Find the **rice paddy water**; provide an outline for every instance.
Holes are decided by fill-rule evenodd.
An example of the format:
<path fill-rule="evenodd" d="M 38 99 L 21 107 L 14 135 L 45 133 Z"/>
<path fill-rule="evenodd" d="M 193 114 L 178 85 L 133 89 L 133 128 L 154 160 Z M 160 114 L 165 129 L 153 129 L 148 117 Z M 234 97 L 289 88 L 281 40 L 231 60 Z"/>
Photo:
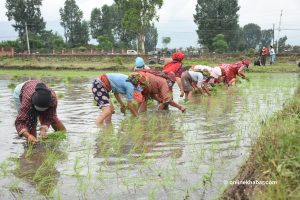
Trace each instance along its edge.
<path fill-rule="evenodd" d="M 67 138 L 56 135 L 34 146 L 27 146 L 25 140 L 18 137 L 14 127 L 14 121 L 17 114 L 12 100 L 13 84 L 17 84 L 31 77 L 16 77 L 0 76 L 0 125 L 1 129 L 0 152 L 0 199 L 41 199 L 45 198 L 66 199 L 213 199 L 218 197 L 226 187 L 227 181 L 232 179 L 237 173 L 247 156 L 249 148 L 256 138 L 261 125 L 268 116 L 280 109 L 286 100 L 292 96 L 299 78 L 297 74 L 259 74 L 251 73 L 249 82 L 241 81 L 236 88 L 220 88 L 210 97 L 197 97 L 194 101 L 187 104 L 187 112 L 183 114 L 171 107 L 169 112 L 155 112 L 156 105 L 149 107 L 149 111 L 143 114 L 137 119 L 131 117 L 129 113 L 125 116 L 117 109 L 113 117 L 113 125 L 99 128 L 95 127 L 95 118 L 99 112 L 93 101 L 91 90 L 92 78 L 74 78 L 63 81 L 53 76 L 41 78 L 59 94 L 58 109 L 58 115 L 68 129 Z M 178 89 L 174 89 L 175 100 L 182 102 L 179 98 Z"/>

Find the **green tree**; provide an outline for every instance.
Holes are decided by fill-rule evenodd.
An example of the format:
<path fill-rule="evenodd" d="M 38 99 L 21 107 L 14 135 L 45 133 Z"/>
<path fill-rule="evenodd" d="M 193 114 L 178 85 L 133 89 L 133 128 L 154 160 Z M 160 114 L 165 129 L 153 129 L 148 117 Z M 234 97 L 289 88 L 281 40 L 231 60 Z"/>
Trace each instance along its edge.
<path fill-rule="evenodd" d="M 47 49 L 48 51 L 49 52 L 54 49 L 58 49 L 63 48 L 65 44 L 63 39 L 57 32 L 55 33 L 52 32 L 52 30 L 50 31 L 44 31 L 40 38 L 42 40 L 43 48 Z"/>
<path fill-rule="evenodd" d="M 278 43 L 278 50 L 279 52 L 283 52 L 285 50 L 286 46 L 286 44 L 285 44 L 287 40 L 287 36 L 286 36 L 279 38 Z"/>
<path fill-rule="evenodd" d="M 115 46 L 121 48 L 128 48 L 132 49 L 135 44 L 136 47 L 136 34 L 131 31 L 127 29 L 122 27 L 122 20 L 125 13 L 125 11 L 120 8 L 116 5 L 113 8 L 115 14 L 115 18 L 114 24 L 115 22 L 114 30 L 113 30 L 115 42 Z"/>
<path fill-rule="evenodd" d="M 64 42 L 63 38 L 56 33 L 53 33 L 51 29 L 50 31 L 45 31 L 39 36 L 34 35 L 30 35 L 31 40 L 30 41 L 30 45 L 32 52 L 37 52 L 48 53 L 52 52 L 53 49 L 59 49 L 64 47 Z"/>
<path fill-rule="evenodd" d="M 213 39 L 213 45 L 212 43 L 214 50 L 218 53 L 223 53 L 228 49 L 228 45 L 223 34 L 220 34 L 216 35 Z"/>
<path fill-rule="evenodd" d="M 300 53 L 300 46 L 296 46 L 298 45 L 294 46 L 293 45 L 292 52 L 295 53 Z"/>
<path fill-rule="evenodd" d="M 75 41 L 76 46 L 84 45 L 84 46 L 88 45 L 89 37 L 89 22 L 88 22 L 84 20 L 81 23 L 77 24 L 78 25 L 74 28 L 77 28 L 74 30 L 76 30 L 75 39 L 76 43 Z"/>
<path fill-rule="evenodd" d="M 273 30 L 271 29 L 267 29 L 269 30 L 262 30 L 261 33 L 261 44 L 262 46 L 269 47 L 271 45 L 273 37 Z"/>
<path fill-rule="evenodd" d="M 244 35 L 243 28 L 239 27 L 239 29 L 238 29 L 235 37 L 234 40 L 235 43 L 233 43 L 237 46 L 235 46 L 235 50 L 236 50 L 240 52 L 245 51 L 246 49 L 246 43 Z"/>
<path fill-rule="evenodd" d="M 122 28 L 122 20 L 124 15 L 126 11 L 123 7 L 117 6 L 115 3 L 110 6 L 104 5 L 101 9 L 97 8 L 92 11 L 91 16 L 90 24 L 91 32 L 93 38 L 98 38 L 98 36 L 104 36 L 110 40 L 114 47 L 119 48 L 132 48 L 136 41 L 136 34 L 131 31 L 127 29 Z"/>
<path fill-rule="evenodd" d="M 167 46 L 171 41 L 171 37 L 163 37 L 162 40 L 162 42 L 164 46 L 164 48 L 167 48 Z"/>
<path fill-rule="evenodd" d="M 97 40 L 99 44 L 99 46 L 98 44 L 99 48 L 103 49 L 104 50 L 109 50 L 111 49 L 113 45 L 109 38 L 109 37 L 101 35 L 102 36 L 98 36 Z"/>
<path fill-rule="evenodd" d="M 114 7 L 112 6 L 103 5 L 101 9 L 97 8 L 96 8 L 92 10 L 90 23 L 91 33 L 92 37 L 96 39 L 98 36 L 102 35 L 106 35 L 106 37 L 109 37 L 110 41 L 114 43 L 114 39 L 113 30 L 115 26 L 115 20 L 117 16 L 114 15 L 117 13 L 114 13 Z"/>
<path fill-rule="evenodd" d="M 247 48 L 251 48 L 255 49 L 258 44 L 260 43 L 261 39 L 261 29 L 258 25 L 253 23 L 249 23 L 243 27 L 244 35 L 246 43 Z"/>
<path fill-rule="evenodd" d="M 44 31 L 46 23 L 44 21 L 42 15 L 41 17 L 40 7 L 42 4 L 42 0 L 6 0 L 6 4 L 5 5 L 7 9 L 6 16 L 7 16 L 9 21 L 14 20 L 16 24 L 12 25 L 18 33 L 20 39 L 25 43 L 26 39 L 25 34 L 25 29 L 27 23 L 27 28 L 30 35 L 32 35 L 36 36 L 40 34 Z"/>
<path fill-rule="evenodd" d="M 97 8 L 94 8 L 91 13 L 90 21 L 90 25 L 91 33 L 92 38 L 96 39 L 98 36 L 102 35 L 103 27 L 102 14 L 101 9 Z"/>
<path fill-rule="evenodd" d="M 43 42 L 40 36 L 39 36 L 33 34 L 29 34 L 30 41 L 29 39 L 29 41 L 31 52 L 34 53 L 40 51 L 38 50 L 43 48 Z"/>
<path fill-rule="evenodd" d="M 110 40 L 113 44 L 114 40 L 113 31 L 116 25 L 115 21 L 117 20 L 118 14 L 115 9 L 115 5 L 109 6 L 105 5 L 101 7 L 102 13 L 102 21 L 103 27 L 102 34 L 107 36 L 107 38 L 108 36 Z"/>
<path fill-rule="evenodd" d="M 157 45 L 158 39 L 158 35 L 157 28 L 153 27 L 155 26 L 154 25 L 150 26 L 146 31 L 145 40 L 145 51 L 147 52 L 155 50 Z"/>
<path fill-rule="evenodd" d="M 198 37 L 198 42 L 207 47 L 211 52 L 213 49 L 213 38 L 218 34 L 223 34 L 225 39 L 229 45 L 231 50 L 233 48 L 232 39 L 235 35 L 238 28 L 238 16 L 237 12 L 239 11 L 238 0 L 198 0 L 196 7 L 196 13 L 194 16 L 194 21 L 198 27 L 197 31 Z"/>
<path fill-rule="evenodd" d="M 66 0 L 63 8 L 60 8 L 59 13 L 60 11 L 61 20 L 60 24 L 64 29 L 64 34 L 66 42 L 70 47 L 74 47 L 87 44 L 86 43 L 86 41 L 88 37 L 88 35 L 82 35 L 84 34 L 88 34 L 88 27 L 86 22 L 82 22 L 83 14 L 82 12 L 76 4 L 75 0 Z"/>
<path fill-rule="evenodd" d="M 10 47 L 14 48 L 14 50 L 18 52 L 22 50 L 24 47 L 22 41 L 19 40 L 21 39 L 16 39 L 18 40 L 14 40 L 10 41 L 12 40 L 2 41 L 0 43 L 0 48 L 12 48 Z"/>
<path fill-rule="evenodd" d="M 153 25 L 153 20 L 158 20 L 157 11 L 157 9 L 160 9 L 163 4 L 163 0 L 115 0 L 116 3 L 119 9 L 123 11 L 124 13 L 121 24 L 122 28 L 130 32 L 138 38 L 138 45 L 141 47 L 138 49 L 141 49 L 142 53 L 145 53 L 145 45 L 144 47 L 145 39 L 146 29 Z"/>

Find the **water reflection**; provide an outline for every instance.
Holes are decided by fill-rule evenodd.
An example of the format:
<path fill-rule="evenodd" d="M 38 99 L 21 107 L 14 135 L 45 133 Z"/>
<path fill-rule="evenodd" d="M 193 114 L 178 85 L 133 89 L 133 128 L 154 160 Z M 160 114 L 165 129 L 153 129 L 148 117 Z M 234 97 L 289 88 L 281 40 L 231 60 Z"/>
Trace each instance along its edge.
<path fill-rule="evenodd" d="M 23 154 L 19 158 L 19 162 L 17 167 L 14 172 L 15 176 L 24 180 L 25 180 L 35 187 L 42 195 L 47 196 L 56 188 L 59 179 L 60 173 L 57 171 L 56 166 L 57 162 L 65 159 L 67 154 L 58 149 L 58 144 L 55 142 L 46 142 L 48 143 L 43 143 L 25 147 Z"/>
<path fill-rule="evenodd" d="M 146 159 L 155 159 L 165 157 L 170 157 L 179 158 L 182 154 L 182 147 L 181 143 L 183 136 L 183 132 L 176 127 L 176 121 L 170 113 L 164 113 L 162 112 L 153 117 L 153 113 L 148 115 L 146 114 L 137 119 L 133 118 L 125 118 L 118 127 L 114 129 L 113 125 L 107 126 L 102 128 L 96 140 L 96 150 L 95 157 L 102 158 L 106 158 L 106 160 L 110 160 L 112 158 L 118 158 L 122 157 L 127 159 L 121 162 L 128 162 L 128 159 L 137 159 L 141 158 Z M 108 165 L 115 163 L 113 162 L 107 162 Z"/>

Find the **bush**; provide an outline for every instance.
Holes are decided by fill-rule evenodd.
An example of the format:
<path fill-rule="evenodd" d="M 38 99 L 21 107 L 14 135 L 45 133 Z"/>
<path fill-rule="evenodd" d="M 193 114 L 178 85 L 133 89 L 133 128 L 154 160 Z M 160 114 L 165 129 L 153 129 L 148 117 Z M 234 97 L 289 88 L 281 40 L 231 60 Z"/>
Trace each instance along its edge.
<path fill-rule="evenodd" d="M 249 49 L 248 49 L 246 54 L 248 58 L 249 57 L 256 57 L 254 56 L 258 53 L 255 49 L 251 48 Z"/>
<path fill-rule="evenodd" d="M 88 49 L 86 47 L 82 46 L 81 46 L 77 49 L 81 52 L 84 52 Z"/>

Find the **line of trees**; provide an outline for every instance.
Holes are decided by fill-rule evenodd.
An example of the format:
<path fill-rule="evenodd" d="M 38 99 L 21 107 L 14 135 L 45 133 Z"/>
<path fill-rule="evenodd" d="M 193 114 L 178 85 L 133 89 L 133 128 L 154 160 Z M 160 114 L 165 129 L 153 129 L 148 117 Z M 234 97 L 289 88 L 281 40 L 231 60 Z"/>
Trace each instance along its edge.
<path fill-rule="evenodd" d="M 111 6 L 105 5 L 100 8 L 94 8 L 91 12 L 89 21 L 83 20 L 83 13 L 77 5 L 75 0 L 65 0 L 63 7 L 59 9 L 60 19 L 60 24 L 64 29 L 64 38 L 51 30 L 46 30 L 46 23 L 41 14 L 40 8 L 42 5 L 42 0 L 7 0 L 5 5 L 7 9 L 6 16 L 15 22 L 13 26 L 18 33 L 19 37 L 16 41 L 5 41 L 0 43 L 0 47 L 7 46 L 13 47 L 18 51 L 26 50 L 26 27 L 28 34 L 30 47 L 34 50 L 39 51 L 50 51 L 53 49 L 89 47 L 90 37 L 98 41 L 97 48 L 104 50 L 138 48 L 141 53 L 143 53 L 155 50 L 158 40 L 158 32 L 153 22 L 160 20 L 157 11 L 163 6 L 163 0 L 115 0 Z M 238 0 L 198 0 L 195 9 L 194 21 L 197 25 L 198 43 L 211 52 L 230 52 L 243 51 L 263 46 L 269 46 L 274 38 L 272 29 L 263 30 L 256 24 L 250 23 L 242 27 L 239 26 L 238 21 L 239 17 L 237 13 L 240 8 L 238 4 Z M 292 47 L 285 44 L 287 37 L 285 36 L 278 40 L 279 51 Z M 171 40 L 171 37 L 164 37 L 162 41 L 166 49 Z"/>
<path fill-rule="evenodd" d="M 253 49 L 273 45 L 274 34 L 273 29 L 262 30 L 259 25 L 252 23 L 247 24 L 243 27 L 240 27 L 238 23 L 238 12 L 240 8 L 238 4 L 238 0 L 197 0 L 196 13 L 194 16 L 194 21 L 198 27 L 197 32 L 199 40 L 198 41 L 201 45 L 205 47 L 211 52 L 227 52 L 244 51 L 251 48 Z M 279 53 L 285 49 L 290 48 L 290 46 L 285 44 L 287 37 L 285 36 L 278 40 Z M 277 46 L 277 41 L 275 41 L 274 45 Z"/>
<path fill-rule="evenodd" d="M 33 49 L 73 48 L 85 46 L 89 46 L 90 35 L 99 42 L 98 47 L 104 50 L 114 48 L 132 48 L 138 47 L 142 53 L 152 50 L 156 47 L 158 35 L 154 22 L 158 20 L 157 10 L 163 5 L 163 0 L 115 0 L 111 6 L 105 5 L 100 8 L 94 8 L 91 13 L 90 21 L 83 20 L 83 13 L 77 5 L 75 0 L 65 0 L 64 7 L 59 9 L 61 19 L 60 24 L 64 29 L 64 39 L 56 33 L 46 30 L 46 24 L 41 14 L 40 8 L 42 5 L 42 0 L 6 0 L 7 16 L 9 21 L 14 20 L 15 24 L 13 26 L 20 36 L 16 41 L 6 41 L 1 43 L 2 46 L 9 44 L 18 50 L 22 50 L 26 49 L 26 27 L 28 33 L 30 45 Z"/>

